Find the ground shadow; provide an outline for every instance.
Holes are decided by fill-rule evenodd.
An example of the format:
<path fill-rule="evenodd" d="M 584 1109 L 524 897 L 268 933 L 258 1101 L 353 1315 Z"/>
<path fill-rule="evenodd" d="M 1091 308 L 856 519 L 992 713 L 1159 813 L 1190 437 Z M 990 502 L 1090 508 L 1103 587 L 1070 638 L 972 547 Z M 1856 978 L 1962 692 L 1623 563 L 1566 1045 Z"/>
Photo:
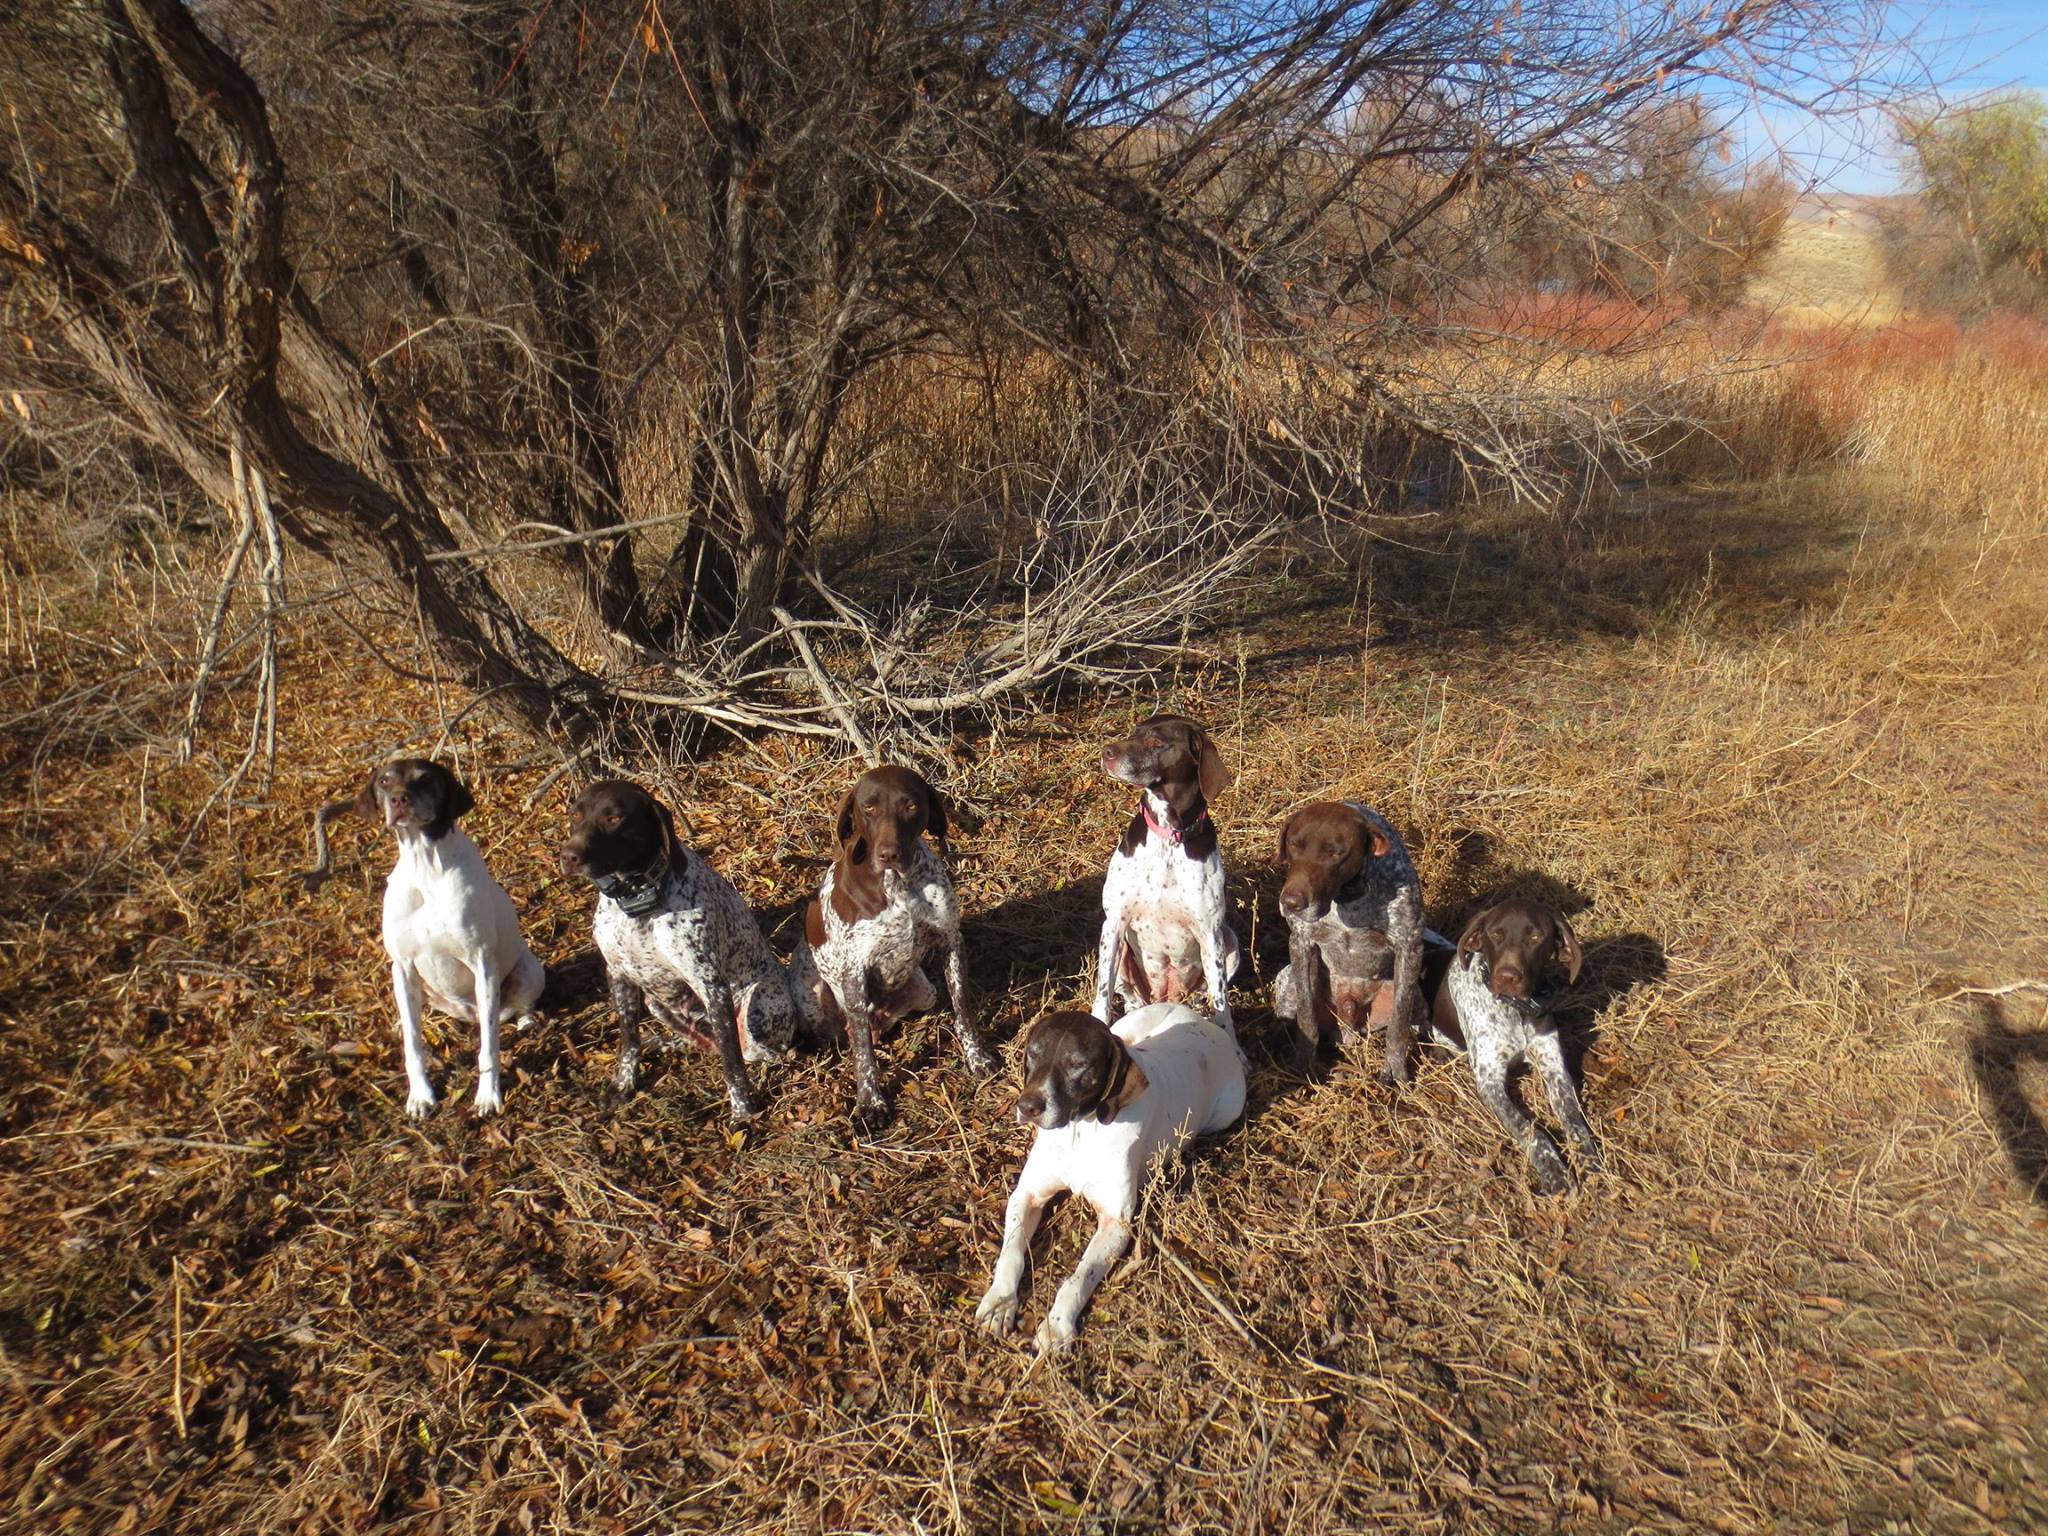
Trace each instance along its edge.
<path fill-rule="evenodd" d="M 2048 1206 L 2048 1122 L 2030 1099 L 2019 1075 L 2023 1062 L 2048 1062 L 2048 1035 L 2013 1030 L 2003 1006 L 1997 999 L 1984 999 L 1979 1007 L 1979 1024 L 1967 1047 L 1970 1069 L 2016 1178 L 2034 1201 Z"/>
<path fill-rule="evenodd" d="M 963 922 L 971 984 L 984 999 L 1021 997 L 1034 999 L 1082 974 L 1093 977 L 1102 923 L 1102 876 L 1092 875 L 1013 897 Z"/>

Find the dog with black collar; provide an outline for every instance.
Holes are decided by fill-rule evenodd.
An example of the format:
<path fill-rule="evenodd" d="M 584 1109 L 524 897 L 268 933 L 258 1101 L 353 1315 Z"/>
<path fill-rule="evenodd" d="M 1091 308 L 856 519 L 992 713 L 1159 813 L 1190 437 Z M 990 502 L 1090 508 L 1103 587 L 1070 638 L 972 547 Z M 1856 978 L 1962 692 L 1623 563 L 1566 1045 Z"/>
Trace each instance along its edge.
<path fill-rule="evenodd" d="M 593 936 L 604 959 L 621 1038 L 615 1081 L 622 1094 L 633 1091 L 640 1062 L 640 1024 L 646 1013 L 691 1043 L 710 1046 L 718 1054 L 733 1121 L 745 1122 L 765 1107 L 748 1078 L 747 1064 L 778 1060 L 791 1049 L 797 1016 L 787 972 L 774 956 L 752 912 L 734 887 L 677 838 L 669 810 L 636 784 L 608 779 L 583 790 L 570 805 L 570 833 L 559 854 L 563 874 L 589 880 L 599 891 Z"/>
<path fill-rule="evenodd" d="M 1206 988 L 1218 1023 L 1234 1033 L 1228 986 L 1239 962 L 1240 944 L 1226 910 L 1224 867 L 1209 803 L 1231 783 L 1231 773 L 1204 727 L 1182 715 L 1158 715 L 1139 722 L 1128 739 L 1107 746 L 1101 760 L 1104 774 L 1141 789 L 1141 797 L 1105 875 L 1094 1016 L 1113 1024 L 1123 1008 L 1186 1000 Z"/>
<path fill-rule="evenodd" d="M 1381 814 L 1355 801 L 1321 801 L 1302 806 L 1291 815 L 1279 835 L 1279 859 L 1285 876 L 1279 900 L 1289 928 L 1289 963 L 1274 980 L 1274 1014 L 1294 1022 L 1294 1063 L 1304 1074 L 1313 1066 L 1318 1048 L 1334 1036 L 1347 1049 L 1361 1046 L 1370 1027 L 1383 1026 L 1386 1035 L 1381 1080 L 1394 1085 L 1405 1079 L 1420 1008 L 1420 987 L 1425 933 L 1420 879 L 1399 833 Z"/>

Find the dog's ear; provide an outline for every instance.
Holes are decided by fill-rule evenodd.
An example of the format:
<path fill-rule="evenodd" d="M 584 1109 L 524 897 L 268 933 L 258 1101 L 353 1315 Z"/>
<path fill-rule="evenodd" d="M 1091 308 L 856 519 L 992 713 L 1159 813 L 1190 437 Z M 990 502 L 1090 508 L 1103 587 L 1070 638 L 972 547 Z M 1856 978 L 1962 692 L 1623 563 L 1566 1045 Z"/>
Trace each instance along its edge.
<path fill-rule="evenodd" d="M 370 768 L 363 788 L 350 807 L 354 813 L 375 820 L 380 818 L 380 810 L 377 792 L 377 778 L 382 765 L 377 765 Z"/>
<path fill-rule="evenodd" d="M 1213 800 L 1222 794 L 1231 784 L 1233 775 L 1204 727 L 1191 723 L 1192 749 L 1197 761 L 1200 787 L 1205 800 Z"/>
<path fill-rule="evenodd" d="M 1357 816 L 1369 860 L 1384 857 L 1391 851 L 1391 841 L 1384 829 L 1360 812 L 1354 812 Z"/>
<path fill-rule="evenodd" d="M 1116 1058 L 1108 1086 L 1095 1111 L 1098 1121 L 1106 1125 L 1116 1119 L 1123 1109 L 1145 1092 L 1149 1083 L 1142 1069 L 1133 1058 L 1124 1042 L 1112 1034 L 1111 1038 Z"/>
<path fill-rule="evenodd" d="M 920 776 L 920 782 L 924 788 L 927 806 L 927 830 L 942 850 L 947 847 L 948 828 L 946 802 L 943 794 Z"/>
<path fill-rule="evenodd" d="M 1580 944 L 1568 920 L 1561 914 L 1554 914 L 1556 921 L 1557 943 L 1557 957 L 1567 967 L 1569 983 L 1576 984 L 1581 971 L 1583 958 Z"/>
<path fill-rule="evenodd" d="M 1299 812 L 1289 816 L 1279 829 L 1276 853 L 1276 859 L 1281 868 L 1285 869 L 1288 863 L 1288 839 Z"/>
<path fill-rule="evenodd" d="M 836 831 L 836 840 L 842 846 L 848 843 L 854 836 L 854 811 L 856 786 L 848 789 L 843 797 L 837 812 Z"/>
<path fill-rule="evenodd" d="M 667 806 L 658 800 L 653 799 L 652 803 L 661 827 L 664 852 L 671 866 L 679 863 L 678 856 L 681 850 L 672 814 Z"/>
<path fill-rule="evenodd" d="M 1483 948 L 1482 925 L 1494 909 L 1490 906 L 1475 913 L 1468 921 L 1458 941 L 1456 955 L 1460 959 Z"/>
<path fill-rule="evenodd" d="M 453 822 L 474 809 L 475 801 L 469 789 L 453 772 L 436 764 L 445 781 L 447 800 L 444 812 L 447 820 Z"/>

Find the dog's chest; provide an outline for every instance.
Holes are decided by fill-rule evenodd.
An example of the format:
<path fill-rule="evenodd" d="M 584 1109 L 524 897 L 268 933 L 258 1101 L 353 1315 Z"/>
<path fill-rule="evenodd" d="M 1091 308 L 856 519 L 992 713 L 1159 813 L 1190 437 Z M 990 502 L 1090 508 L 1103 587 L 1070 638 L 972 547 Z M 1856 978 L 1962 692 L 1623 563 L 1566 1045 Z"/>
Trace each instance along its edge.
<path fill-rule="evenodd" d="M 1125 925 L 1134 938 L 1152 937 L 1164 941 L 1183 934 L 1192 935 L 1217 902 L 1222 880 L 1220 858 L 1213 853 L 1206 859 L 1192 858 L 1183 847 L 1149 835 L 1129 854 L 1120 850 L 1112 856 L 1105 880 L 1105 902 L 1123 912 Z"/>
<path fill-rule="evenodd" d="M 468 952 L 477 946 L 481 893 L 474 875 L 458 859 L 440 860 L 410 849 L 404 852 L 388 877 L 384 895 L 382 930 L 386 953 L 394 960 L 407 961 L 431 954 Z"/>
<path fill-rule="evenodd" d="M 694 868 L 670 884 L 662 909 L 642 916 L 629 915 L 616 901 L 601 898 L 593 925 L 594 938 L 609 968 L 642 985 L 674 977 L 678 957 L 694 960 L 728 952 L 721 915 Z"/>
<path fill-rule="evenodd" d="M 849 921 L 833 907 L 834 871 L 828 871 L 821 897 L 828 938 L 819 955 L 821 966 L 837 972 L 851 969 L 869 973 L 884 987 L 902 982 L 930 951 L 948 941 L 957 927 L 957 900 L 949 879 L 928 851 L 904 873 L 889 872 L 883 876 L 885 901 L 877 913 Z"/>
<path fill-rule="evenodd" d="M 1543 1022 L 1525 1015 L 1511 1004 L 1495 996 L 1484 979 L 1482 960 L 1476 955 L 1466 955 L 1452 965 L 1446 979 L 1469 1052 L 1478 1060 L 1492 1058 L 1508 1064 L 1523 1058 Z"/>

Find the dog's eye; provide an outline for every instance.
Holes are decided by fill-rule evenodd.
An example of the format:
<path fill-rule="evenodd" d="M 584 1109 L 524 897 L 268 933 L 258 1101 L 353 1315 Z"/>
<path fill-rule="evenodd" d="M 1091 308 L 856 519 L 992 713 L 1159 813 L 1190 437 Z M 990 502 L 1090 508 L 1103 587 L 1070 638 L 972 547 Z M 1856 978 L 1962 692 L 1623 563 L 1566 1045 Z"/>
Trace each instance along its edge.
<path fill-rule="evenodd" d="M 616 830 L 621 824 L 622 819 L 616 812 L 605 816 L 604 824 L 607 830 Z"/>

